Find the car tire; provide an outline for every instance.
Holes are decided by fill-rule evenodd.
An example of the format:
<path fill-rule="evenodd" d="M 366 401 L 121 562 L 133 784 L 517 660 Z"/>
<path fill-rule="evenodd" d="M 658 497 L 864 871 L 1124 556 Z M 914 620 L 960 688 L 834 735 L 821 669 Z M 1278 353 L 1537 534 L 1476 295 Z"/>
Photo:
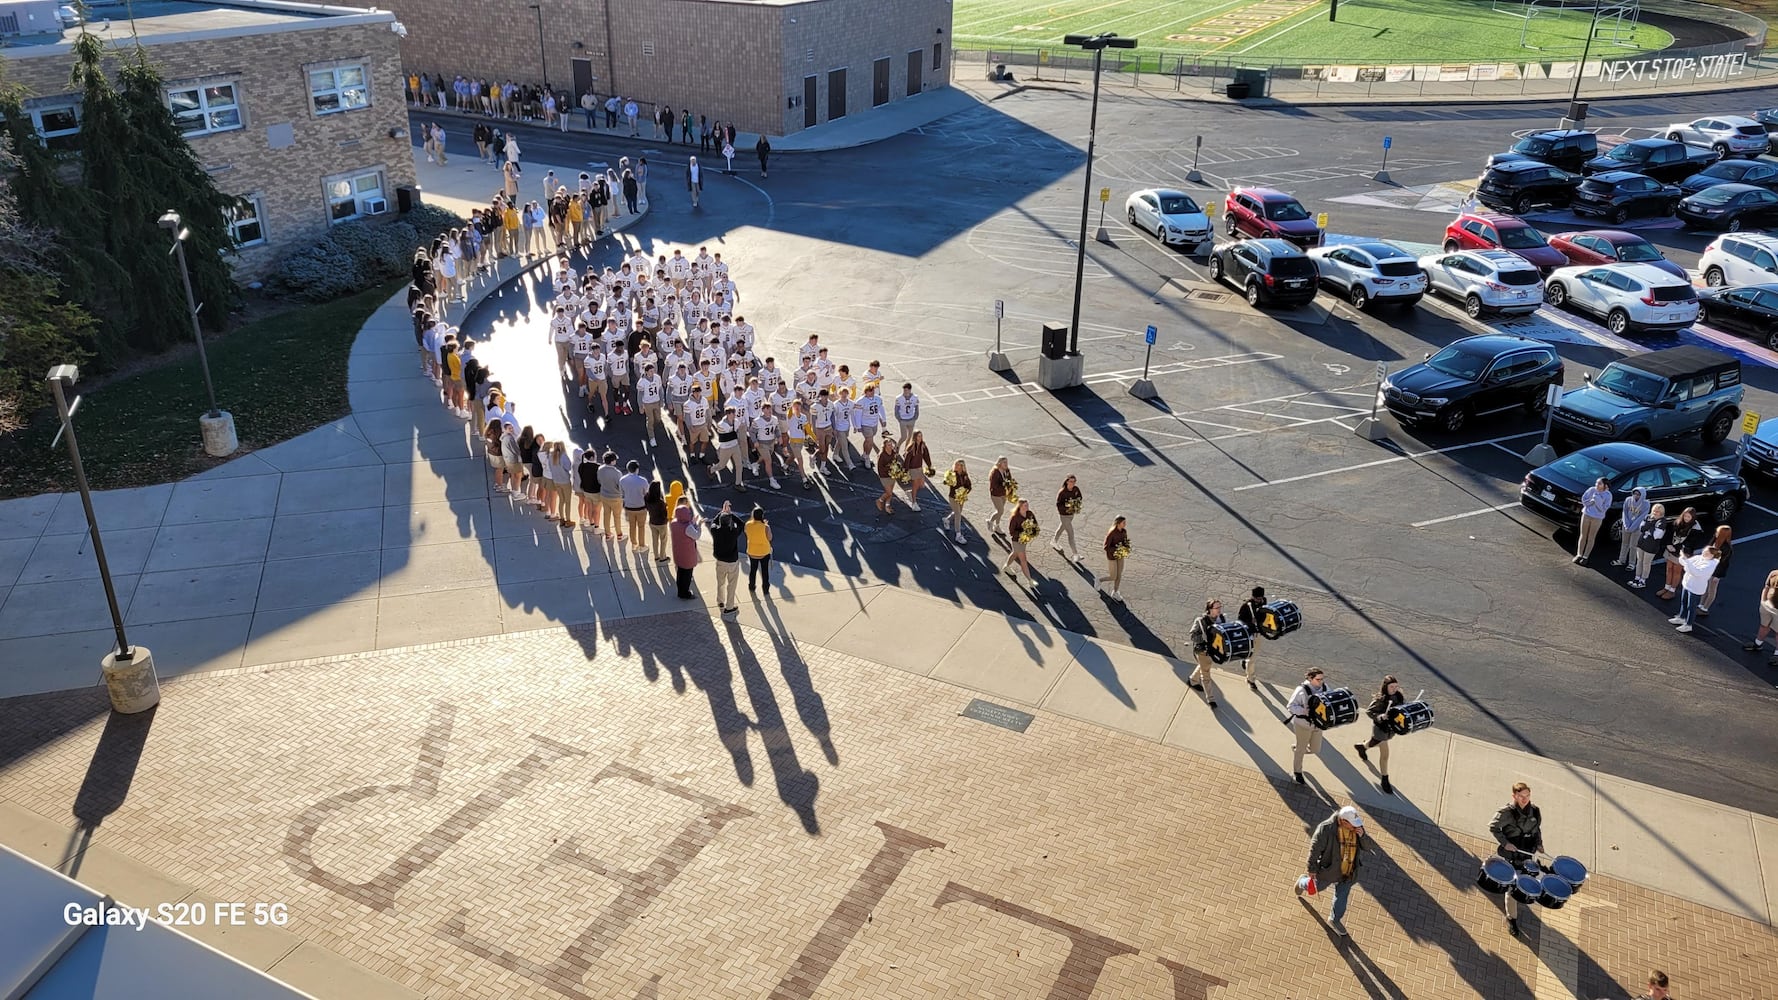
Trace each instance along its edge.
<path fill-rule="evenodd" d="M 1485 309 L 1480 297 L 1472 293 L 1465 297 L 1465 313 L 1473 319 L 1479 319 L 1483 314 Z"/>
<path fill-rule="evenodd" d="M 1537 392 L 1526 400 L 1524 407 L 1526 413 L 1533 416 L 1542 416 L 1548 408 L 1547 389 L 1541 386 Z"/>
<path fill-rule="evenodd" d="M 1261 308 L 1263 295 L 1259 281 L 1251 279 L 1247 282 L 1245 293 L 1248 304 L 1254 308 Z"/>
<path fill-rule="evenodd" d="M 1666 217 L 1674 217 L 1677 213 L 1677 201 L 1667 201 L 1662 208 L 1662 214 Z"/>
<path fill-rule="evenodd" d="M 1706 285 L 1710 287 L 1722 287 L 1725 283 L 1725 276 L 1720 267 L 1712 266 L 1705 271 L 1704 278 Z"/>
<path fill-rule="evenodd" d="M 1558 282 L 1547 284 L 1545 291 L 1545 301 L 1549 304 L 1559 308 L 1565 306 L 1568 296 L 1565 286 Z"/>
<path fill-rule="evenodd" d="M 1621 518 L 1612 518 L 1609 529 L 1608 528 L 1609 542 L 1621 543 L 1623 539 L 1623 526 Z"/>
<path fill-rule="evenodd" d="M 1713 506 L 1711 512 L 1713 522 L 1718 525 L 1728 524 L 1733 520 L 1740 510 L 1741 504 L 1739 499 L 1732 495 L 1721 497 Z"/>
<path fill-rule="evenodd" d="M 1138 228 L 1135 213 L 1133 209 L 1127 209 L 1127 220 L 1131 228 Z"/>
<path fill-rule="evenodd" d="M 1221 258 L 1213 252 L 1210 257 L 1208 265 L 1210 276 L 1214 282 L 1221 283 L 1224 279 L 1225 275 L 1224 266 Z"/>
<path fill-rule="evenodd" d="M 1456 240 L 1447 239 L 1443 246 L 1443 251 L 1447 253 L 1452 253 L 1457 252 L 1460 248 Z"/>
<path fill-rule="evenodd" d="M 1348 298 L 1353 308 L 1359 311 L 1365 311 L 1370 306 L 1370 298 L 1362 285 L 1353 284 L 1348 291 Z"/>
<path fill-rule="evenodd" d="M 1710 321 L 1708 309 L 1703 303 L 1700 303 L 1697 315 L 1696 322 L 1708 325 Z"/>
<path fill-rule="evenodd" d="M 1770 329 L 1766 334 L 1764 340 L 1764 345 L 1771 350 L 1778 351 L 1778 329 Z"/>
<path fill-rule="evenodd" d="M 1627 312 L 1621 309 L 1612 309 L 1607 315 L 1605 325 L 1612 334 L 1622 336 L 1628 332 L 1630 320 Z"/>
<path fill-rule="evenodd" d="M 1724 143 L 1719 142 L 1712 145 L 1712 149 L 1718 154 L 1719 158 L 1724 159 L 1728 158 L 1730 152 L 1728 146 Z"/>
<path fill-rule="evenodd" d="M 1736 233 L 1741 231 L 1742 227 L 1742 220 L 1739 218 L 1731 218 L 1727 223 L 1724 230 L 1729 233 Z"/>
<path fill-rule="evenodd" d="M 1533 199 L 1528 195 L 1521 195 L 1514 201 L 1514 208 L 1515 214 L 1523 215 L 1531 211 L 1534 206 Z"/>
<path fill-rule="evenodd" d="M 1610 221 L 1615 224 L 1621 224 L 1628 219 L 1629 213 L 1626 207 L 1622 206 L 1616 206 L 1610 214 Z"/>
<path fill-rule="evenodd" d="M 1666 137 L 1669 141 L 1677 141 L 1675 142 L 1683 141 L 1682 138 L 1681 133 L 1677 132 L 1669 132 Z"/>
<path fill-rule="evenodd" d="M 1461 432 L 1467 425 L 1469 417 L 1468 408 L 1465 404 L 1458 403 L 1449 407 L 1438 421 L 1437 426 L 1440 431 L 1447 434 L 1455 434 Z"/>
<path fill-rule="evenodd" d="M 1231 215 L 1225 215 L 1225 230 L 1227 235 L 1232 238 L 1237 238 L 1239 234 L 1237 228 L 1235 218 Z"/>
<path fill-rule="evenodd" d="M 1700 430 L 1700 437 L 1704 444 L 1713 445 L 1725 440 L 1734 430 L 1735 413 L 1726 407 L 1713 414 Z"/>

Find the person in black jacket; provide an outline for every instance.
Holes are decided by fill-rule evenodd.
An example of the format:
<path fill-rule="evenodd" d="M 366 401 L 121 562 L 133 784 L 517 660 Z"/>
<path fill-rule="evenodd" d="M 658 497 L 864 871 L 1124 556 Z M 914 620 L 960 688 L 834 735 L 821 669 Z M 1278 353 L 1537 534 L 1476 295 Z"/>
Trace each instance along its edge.
<path fill-rule="evenodd" d="M 1664 554 L 1666 558 L 1666 579 L 1663 588 L 1656 596 L 1662 599 L 1670 599 L 1676 595 L 1683 573 L 1683 558 L 1693 555 L 1705 545 L 1708 536 L 1698 520 L 1694 508 L 1688 507 L 1669 522 L 1669 541 Z"/>
<path fill-rule="evenodd" d="M 1394 794 L 1388 775 L 1389 742 L 1393 734 L 1384 721 L 1391 709 L 1402 704 L 1405 700 L 1396 677 L 1392 675 L 1386 675 L 1381 684 L 1379 693 L 1365 710 L 1373 725 L 1372 737 L 1366 743 L 1354 745 L 1361 760 L 1369 761 L 1367 749 L 1378 748 L 1378 769 L 1380 773 L 1380 789 L 1387 794 Z"/>
<path fill-rule="evenodd" d="M 739 543 L 745 527 L 740 518 L 732 512 L 730 502 L 725 501 L 720 512 L 708 525 L 716 567 L 718 603 L 723 615 L 738 614 L 736 599 L 739 563 Z"/>
<path fill-rule="evenodd" d="M 1732 558 L 1732 529 L 1727 525 L 1719 525 L 1715 530 L 1711 545 L 1718 550 L 1719 558 L 1697 610 L 1699 616 L 1709 616 L 1710 608 L 1716 597 L 1721 580 L 1726 574 Z"/>
<path fill-rule="evenodd" d="M 622 191 L 628 211 L 631 215 L 639 213 L 637 204 L 639 191 L 639 185 L 637 179 L 632 171 L 626 170 L 622 176 Z"/>
<path fill-rule="evenodd" d="M 1531 789 L 1525 782 L 1517 782 L 1512 787 L 1512 801 L 1496 813 L 1489 830 L 1497 840 L 1497 854 L 1519 867 L 1544 850 L 1540 809 L 1531 802 Z M 1502 899 L 1510 933 L 1516 937 L 1519 933 L 1518 923 L 1519 901 L 1509 892 Z"/>
<path fill-rule="evenodd" d="M 1239 606 L 1237 614 L 1238 621 L 1249 629 L 1250 633 L 1254 633 L 1254 639 L 1247 656 L 1242 658 L 1243 673 L 1250 689 L 1257 691 L 1256 675 L 1254 665 L 1254 655 L 1258 647 L 1257 625 L 1261 611 L 1266 603 L 1266 593 L 1263 586 L 1254 586 L 1250 593 L 1250 598 Z"/>

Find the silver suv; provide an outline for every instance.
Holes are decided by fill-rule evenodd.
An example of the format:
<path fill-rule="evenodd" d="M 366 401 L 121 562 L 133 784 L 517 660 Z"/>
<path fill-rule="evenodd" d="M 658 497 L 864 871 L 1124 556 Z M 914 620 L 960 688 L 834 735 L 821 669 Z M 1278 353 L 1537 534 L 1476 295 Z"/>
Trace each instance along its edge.
<path fill-rule="evenodd" d="M 1430 291 L 1444 293 L 1462 302 L 1468 315 L 1474 318 L 1487 313 L 1526 314 L 1533 312 L 1542 304 L 1544 296 L 1543 280 L 1538 268 L 1513 252 L 1496 249 L 1447 251 L 1423 257 L 1419 262 L 1428 279 Z"/>

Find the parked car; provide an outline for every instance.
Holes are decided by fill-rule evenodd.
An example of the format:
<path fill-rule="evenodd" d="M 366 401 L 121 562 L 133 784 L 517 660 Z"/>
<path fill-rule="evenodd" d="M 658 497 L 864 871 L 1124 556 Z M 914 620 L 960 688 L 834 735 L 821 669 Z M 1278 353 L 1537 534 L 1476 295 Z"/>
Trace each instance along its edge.
<path fill-rule="evenodd" d="M 1214 250 L 1209 261 L 1210 274 L 1217 282 L 1228 281 L 1242 288 L 1249 304 L 1257 308 L 1262 305 L 1301 306 L 1311 302 L 1316 294 L 1317 278 L 1314 264 L 1298 246 L 1281 238 L 1241 240 L 1221 245 Z"/>
<path fill-rule="evenodd" d="M 1707 286 L 1757 284 L 1778 281 L 1778 237 L 1755 232 L 1720 236 L 1707 245 L 1700 259 L 1699 268 Z"/>
<path fill-rule="evenodd" d="M 1208 215 L 1189 195 L 1173 189 L 1151 189 L 1134 192 L 1126 201 L 1126 213 L 1130 226 L 1150 231 L 1166 244 L 1194 247 L 1213 241 L 1213 230 Z"/>
<path fill-rule="evenodd" d="M 1778 222 L 1778 193 L 1761 187 L 1733 183 L 1713 186 L 1681 199 L 1675 212 L 1689 227 L 1736 232 L 1749 228 L 1762 228 Z"/>
<path fill-rule="evenodd" d="M 72 4 L 59 4 L 57 12 L 58 20 L 62 27 L 69 28 L 78 26 L 82 20 L 82 16 L 78 8 Z"/>
<path fill-rule="evenodd" d="M 1559 268 L 1548 277 L 1545 286 L 1545 301 L 1557 307 L 1569 306 L 1595 315 L 1615 334 L 1684 329 L 1697 319 L 1698 303 L 1693 285 L 1663 270 L 1646 264 L 1607 264 L 1591 266 L 1582 265 Z"/>
<path fill-rule="evenodd" d="M 1667 139 L 1649 138 L 1620 143 L 1603 156 L 1596 157 L 1583 164 L 1582 171 L 1587 174 L 1600 173 L 1617 170 L 1627 170 L 1644 174 L 1666 182 L 1678 182 L 1694 174 L 1718 158 L 1714 150 L 1697 148 L 1682 142 Z"/>
<path fill-rule="evenodd" d="M 1306 248 L 1320 245 L 1325 235 L 1313 216 L 1293 196 L 1274 189 L 1257 187 L 1237 187 L 1228 194 L 1225 204 L 1225 228 L 1230 237 L 1281 238 Z"/>
<path fill-rule="evenodd" d="M 1766 161 L 1758 160 L 1732 159 L 1719 161 L 1708 166 L 1680 182 L 1679 187 L 1686 194 L 1692 194 L 1712 186 L 1728 183 L 1743 183 L 1778 190 L 1778 166 Z"/>
<path fill-rule="evenodd" d="M 1420 265 L 1428 277 L 1429 291 L 1445 293 L 1464 303 L 1466 313 L 1474 319 L 1489 313 L 1528 314 L 1538 309 L 1543 300 L 1542 276 L 1538 268 L 1510 251 L 1494 249 L 1440 253 L 1421 258 Z"/>
<path fill-rule="evenodd" d="M 1540 205 L 1559 206 L 1568 204 L 1580 177 L 1556 167 L 1532 160 L 1518 160 L 1492 165 L 1484 172 L 1476 190 L 1477 199 L 1486 207 L 1523 214 Z"/>
<path fill-rule="evenodd" d="M 1543 342 L 1512 335 L 1481 335 L 1458 340 L 1436 353 L 1427 354 L 1422 362 L 1389 375 L 1382 382 L 1383 405 L 1404 425 L 1429 425 L 1451 434 L 1463 429 L 1472 418 L 1517 409 L 1540 414 L 1547 404 L 1547 385 L 1562 385 L 1565 366 L 1552 347 Z"/>
<path fill-rule="evenodd" d="M 1521 507 L 1565 528 L 1579 528 L 1581 494 L 1603 478 L 1613 491 L 1613 504 L 1606 518 L 1609 535 L 1614 540 L 1621 538 L 1621 509 L 1623 500 L 1637 487 L 1643 488 L 1648 501 L 1663 504 L 1671 514 L 1688 507 L 1696 508 L 1701 520 L 1713 524 L 1729 524 L 1746 504 L 1750 493 L 1743 479 L 1715 465 L 1699 463 L 1637 444 L 1611 443 L 1591 446 L 1561 457 L 1525 475 L 1520 492 Z"/>
<path fill-rule="evenodd" d="M 1653 442 L 1697 432 L 1705 444 L 1719 443 L 1733 431 L 1744 393 L 1739 360 L 1731 355 L 1695 345 L 1686 345 L 1615 360 L 1595 376 L 1584 376 L 1585 386 L 1564 392 L 1552 415 L 1552 436 L 1563 440 Z"/>
<path fill-rule="evenodd" d="M 1569 172 L 1578 172 L 1582 164 L 1598 154 L 1597 134 L 1589 131 L 1577 129 L 1539 131 L 1523 138 L 1512 146 L 1509 152 L 1492 154 L 1487 162 L 1488 167 L 1510 162 L 1529 160 L 1544 163 Z"/>
<path fill-rule="evenodd" d="M 1582 180 L 1575 189 L 1570 208 L 1576 215 L 1601 217 L 1620 224 L 1633 215 L 1672 215 L 1682 195 L 1678 186 L 1663 183 L 1645 175 L 1626 171 L 1611 171 L 1593 175 Z"/>
<path fill-rule="evenodd" d="M 1566 258 L 1558 251 L 1550 247 L 1542 233 L 1527 223 L 1512 216 L 1490 213 L 1462 213 L 1446 227 L 1444 245 L 1446 251 L 1466 249 L 1504 249 L 1517 254 L 1541 269 L 1547 270 L 1567 264 Z"/>
<path fill-rule="evenodd" d="M 1778 350 L 1778 282 L 1758 285 L 1745 285 L 1723 288 L 1712 288 L 1700 293 L 1698 322 L 1726 331 L 1749 336 L 1773 350 Z"/>
<path fill-rule="evenodd" d="M 1770 145 L 1766 128 L 1759 122 L 1749 117 L 1734 115 L 1719 115 L 1668 126 L 1666 137 L 1670 140 L 1711 148 L 1719 157 L 1739 156 L 1756 157 L 1768 151 Z"/>
<path fill-rule="evenodd" d="M 1769 478 L 1778 478 L 1778 420 L 1761 422 L 1747 442 L 1742 465 L 1742 473 L 1753 472 Z"/>
<path fill-rule="evenodd" d="M 1768 134 L 1778 131 L 1778 108 L 1758 110 L 1751 116 L 1765 128 Z"/>
<path fill-rule="evenodd" d="M 1550 238 L 1550 245 L 1563 254 L 1571 264 L 1632 263 L 1646 263 L 1658 267 L 1683 280 L 1689 280 L 1689 275 L 1683 267 L 1666 259 L 1658 249 L 1641 236 L 1620 230 L 1585 230 L 1559 234 Z"/>
<path fill-rule="evenodd" d="M 1340 289 L 1355 308 L 1364 309 L 1373 302 L 1412 307 L 1427 291 L 1428 280 L 1416 257 L 1397 246 L 1378 240 L 1361 243 L 1316 248 L 1308 251 L 1321 282 Z"/>

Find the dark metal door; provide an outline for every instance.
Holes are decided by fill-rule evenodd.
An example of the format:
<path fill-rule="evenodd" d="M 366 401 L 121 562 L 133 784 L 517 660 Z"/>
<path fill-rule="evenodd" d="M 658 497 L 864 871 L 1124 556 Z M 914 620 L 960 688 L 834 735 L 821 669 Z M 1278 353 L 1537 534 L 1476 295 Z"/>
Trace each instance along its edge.
<path fill-rule="evenodd" d="M 922 79 L 924 55 L 922 50 L 912 50 L 907 55 L 907 75 L 906 96 L 914 96 L 921 92 L 923 83 Z"/>
<path fill-rule="evenodd" d="M 873 61 L 873 88 L 872 107 L 878 107 L 888 103 L 890 92 L 890 61 L 887 57 Z"/>
<path fill-rule="evenodd" d="M 842 68 L 828 71 L 828 121 L 837 120 L 845 117 L 847 100 L 847 69 Z"/>
<path fill-rule="evenodd" d="M 594 79 L 591 60 L 583 58 L 572 58 L 573 93 L 571 105 L 578 107 L 578 102 L 581 96 L 594 89 Z"/>
<path fill-rule="evenodd" d="M 811 75 L 804 78 L 803 83 L 803 97 L 804 127 L 812 127 L 817 124 L 818 76 Z"/>

